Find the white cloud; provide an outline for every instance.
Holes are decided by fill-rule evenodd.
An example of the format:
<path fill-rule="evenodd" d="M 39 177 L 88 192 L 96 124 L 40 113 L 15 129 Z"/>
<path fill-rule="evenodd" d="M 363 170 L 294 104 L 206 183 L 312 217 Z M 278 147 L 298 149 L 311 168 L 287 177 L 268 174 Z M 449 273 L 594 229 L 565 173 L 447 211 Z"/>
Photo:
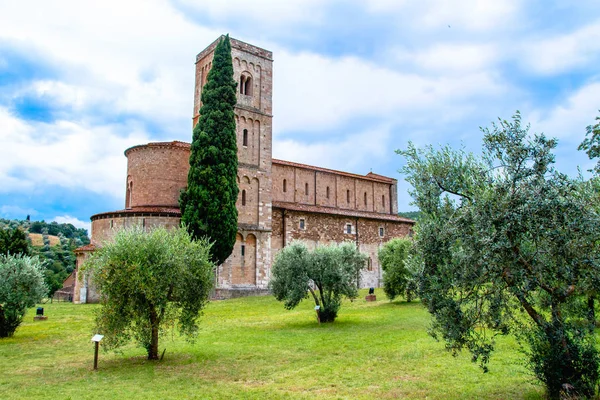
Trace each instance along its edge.
<path fill-rule="evenodd" d="M 322 17 L 322 11 L 327 2 L 320 0 L 287 0 L 283 1 L 263 0 L 254 0 L 252 1 L 242 0 L 212 1 L 180 0 L 177 2 L 194 9 L 198 12 L 208 16 L 212 19 L 223 20 L 233 19 L 241 22 L 258 21 L 262 24 L 274 25 L 287 27 L 291 24 L 310 21 L 314 23 Z"/>
<path fill-rule="evenodd" d="M 560 73 L 580 67 L 585 66 L 596 66 L 600 58 L 600 20 L 596 20 L 594 23 L 587 25 L 568 33 L 556 35 L 552 37 L 533 38 L 525 42 L 522 46 L 518 47 L 525 67 L 541 74 L 553 74 Z"/>
<path fill-rule="evenodd" d="M 595 81 L 589 83 L 573 93 L 560 104 L 549 110 L 541 110 L 537 109 L 532 111 L 530 118 L 535 131 L 543 132 L 550 137 L 556 137 L 572 146 L 576 147 L 584 138 L 586 126 L 594 124 L 594 119 L 598 114 L 600 106 L 600 81 Z M 587 157 L 583 152 L 580 157 Z"/>
<path fill-rule="evenodd" d="M 294 54 L 280 49 L 277 53 L 276 64 L 277 68 L 274 90 L 274 113 L 277 118 L 274 124 L 276 132 L 301 130 L 308 131 L 320 131 L 330 129 L 339 124 L 348 123 L 352 118 L 374 117 L 385 118 L 398 121 L 407 118 L 413 119 L 416 114 L 425 113 L 431 115 L 433 108 L 439 116 L 440 107 L 454 108 L 478 96 L 494 97 L 503 93 L 508 88 L 491 75 L 483 71 L 459 76 L 438 76 L 428 77 L 413 73 L 392 70 L 355 57 L 331 58 L 309 53 Z"/>
<path fill-rule="evenodd" d="M 337 140 L 328 140 L 309 143 L 291 139 L 274 141 L 273 157 L 281 159 L 334 169 L 341 169 L 361 174 L 365 174 L 370 171 L 361 171 L 360 168 L 368 168 L 375 163 L 379 163 L 390 156 L 389 142 L 391 135 L 391 130 L 389 126 L 379 126 L 358 133 L 344 136 L 344 138 Z"/>
<path fill-rule="evenodd" d="M 16 191 L 20 192 L 29 191 L 40 185 L 56 185 L 68 188 L 82 188 L 98 193 L 106 194 L 119 198 L 123 196 L 126 168 L 126 160 L 123 154 L 124 149 L 136 144 L 149 142 L 148 136 L 136 126 L 131 126 L 128 134 L 122 137 L 116 134 L 121 128 L 109 125 L 88 126 L 66 121 L 58 121 L 52 124 L 24 122 L 11 115 L 6 108 L 0 107 L 0 140 L 4 145 L 0 147 L 0 181 L 4 182 L 0 188 L 2 192 Z"/>
<path fill-rule="evenodd" d="M 485 0 L 424 0 L 417 2 L 413 2 L 393 0 L 364 0 L 369 11 L 388 14 L 393 13 L 401 17 L 408 14 L 410 23 L 417 29 L 441 29 L 446 30 L 450 24 L 451 29 L 473 31 L 487 31 L 497 28 L 504 28 L 510 20 L 517 17 L 520 9 L 520 1 L 514 0 L 493 1 Z"/>
<path fill-rule="evenodd" d="M 60 224 L 71 224 L 77 228 L 83 228 L 87 230 L 89 235 L 90 233 L 91 235 L 91 223 L 82 221 L 74 217 L 68 215 L 65 215 L 61 216 L 57 216 L 52 219 L 52 221 L 54 221 Z"/>

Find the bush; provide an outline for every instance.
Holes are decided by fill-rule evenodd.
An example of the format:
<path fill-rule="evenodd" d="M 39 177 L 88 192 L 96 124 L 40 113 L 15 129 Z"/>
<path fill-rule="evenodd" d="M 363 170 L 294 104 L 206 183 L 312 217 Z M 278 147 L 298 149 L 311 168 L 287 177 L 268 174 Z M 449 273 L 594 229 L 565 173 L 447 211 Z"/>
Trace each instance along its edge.
<path fill-rule="evenodd" d="M 407 301 L 411 301 L 414 296 L 416 286 L 413 275 L 407 267 L 406 262 L 411 245 L 411 241 L 407 239 L 396 238 L 389 241 L 382 246 L 379 251 L 378 256 L 380 264 L 384 272 L 383 281 L 384 291 L 387 297 L 392 300 L 398 296 L 402 295 L 406 296 Z"/>
<path fill-rule="evenodd" d="M 22 321 L 28 307 L 32 307 L 46 295 L 47 289 L 44 283 L 43 272 L 43 268 L 38 259 L 27 256 L 19 255 L 0 255 L 0 338 L 12 336 Z"/>
<path fill-rule="evenodd" d="M 278 301 L 284 301 L 285 309 L 294 309 L 304 298 L 308 298 L 310 294 L 319 308 L 318 313 L 320 322 L 334 322 L 341 305 L 342 295 L 352 299 L 358 297 L 357 281 L 360 271 L 365 265 L 367 257 L 359 252 L 354 243 L 347 242 L 340 245 L 320 246 L 313 251 L 309 251 L 303 242 L 293 242 L 278 253 L 272 268 L 272 275 L 270 283 L 271 290 Z"/>

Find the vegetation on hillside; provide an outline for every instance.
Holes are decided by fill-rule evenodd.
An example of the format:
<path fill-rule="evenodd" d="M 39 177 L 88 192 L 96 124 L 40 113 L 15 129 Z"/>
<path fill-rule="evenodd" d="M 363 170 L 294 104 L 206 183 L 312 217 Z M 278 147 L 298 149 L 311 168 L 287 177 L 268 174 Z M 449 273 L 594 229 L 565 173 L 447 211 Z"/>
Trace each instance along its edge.
<path fill-rule="evenodd" d="M 16 247 L 19 242 L 22 249 L 23 237 L 27 242 L 27 252 L 22 253 L 39 257 L 43 266 L 43 273 L 49 296 L 52 297 L 55 291 L 61 288 L 65 279 L 74 271 L 76 259 L 73 250 L 90 242 L 86 229 L 76 228 L 71 224 L 59 224 L 55 222 L 48 223 L 44 221 L 14 220 L 0 219 L 0 254 L 3 247 L 2 243 L 15 243 L 11 245 Z M 31 240 L 31 236 L 35 236 L 36 244 Z M 41 239 L 41 243 L 37 243 L 38 235 Z"/>
<path fill-rule="evenodd" d="M 448 349 L 454 352 L 467 348 L 486 371 L 498 335 L 514 333 L 526 349 L 530 369 L 546 387 L 549 397 L 555 399 L 562 395 L 592 397 L 597 389 L 600 359 L 596 345 L 596 298 L 600 280 L 600 216 L 598 212 L 598 189 L 594 180 L 572 179 L 553 169 L 555 140 L 539 135 L 529 135 L 529 127 L 523 127 L 518 112 L 511 121 L 502 120 L 484 131 L 484 149 L 482 158 L 446 147 L 439 150 L 429 147 L 420 150 L 410 144 L 406 151 L 399 151 L 408 161 L 403 171 L 413 188 L 411 194 L 422 215 L 414 236 L 416 252 L 409 260 L 422 270 L 419 295 L 434 318 L 432 333 L 445 341 Z"/>
<path fill-rule="evenodd" d="M 181 333 L 192 339 L 197 335 L 199 314 L 207 303 L 213 280 L 213 264 L 210 260 L 210 245 L 204 240 L 193 240 L 185 228 L 170 231 L 163 227 L 146 232 L 140 227 L 118 231 L 112 242 L 105 244 L 94 252 L 82 267 L 82 271 L 91 273 L 94 284 L 100 293 L 102 307 L 96 316 L 96 331 L 106 334 L 102 345 L 106 348 L 117 348 L 133 339 L 147 351 L 148 359 L 155 360 L 159 358 L 158 339 L 177 324 Z"/>
<path fill-rule="evenodd" d="M 318 322 L 334 322 L 341 305 L 343 296 L 352 299 L 358 296 L 357 281 L 360 271 L 364 268 L 367 257 L 359 251 L 354 243 L 346 242 L 339 245 L 319 246 L 311 252 L 303 242 L 295 241 L 278 252 L 272 267 L 270 285 L 273 294 L 277 300 L 284 301 L 285 309 L 293 309 L 304 299 L 312 296 L 315 303 Z"/>
<path fill-rule="evenodd" d="M 398 212 L 398 215 L 402 217 L 408 218 L 418 222 L 420 218 L 420 211 L 409 211 L 405 212 Z"/>
<path fill-rule="evenodd" d="M 222 264 L 231 253 L 236 240 L 238 215 L 236 205 L 238 194 L 237 174 L 238 170 L 236 127 L 234 115 L 234 107 L 236 103 L 236 83 L 233 78 L 233 69 L 229 36 L 224 36 L 215 48 L 212 66 L 207 77 L 207 82 L 202 90 L 201 99 L 200 118 L 193 131 L 187 189 L 181 193 L 180 204 L 183 224 L 195 239 L 207 237 L 213 244 L 211 251 L 212 259 L 217 265 Z"/>

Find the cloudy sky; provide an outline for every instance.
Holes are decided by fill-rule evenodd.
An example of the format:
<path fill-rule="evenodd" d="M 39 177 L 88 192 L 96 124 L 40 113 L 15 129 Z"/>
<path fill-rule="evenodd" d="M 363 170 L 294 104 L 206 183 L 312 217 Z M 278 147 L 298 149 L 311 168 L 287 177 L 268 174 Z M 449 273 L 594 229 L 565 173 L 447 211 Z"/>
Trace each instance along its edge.
<path fill-rule="evenodd" d="M 557 163 L 559 170 L 572 174 L 593 164 L 577 148 L 600 108 L 600 0 L 521 1 L 517 0 L 262 0 L 26 1 L 0 0 L 0 217 L 56 220 L 86 227 L 91 214 L 124 208 L 126 161 L 123 152 L 127 147 L 150 141 L 191 140 L 195 55 L 223 33 L 274 52 L 274 157 L 362 174 L 372 171 L 399 179 L 399 210 L 412 210 L 403 179 L 397 171 L 404 162 L 394 151 L 412 141 L 419 145 L 448 143 L 478 152 L 481 147 L 480 126 L 487 126 L 499 117 L 508 119 L 518 109 L 534 131 L 558 138 Z"/>

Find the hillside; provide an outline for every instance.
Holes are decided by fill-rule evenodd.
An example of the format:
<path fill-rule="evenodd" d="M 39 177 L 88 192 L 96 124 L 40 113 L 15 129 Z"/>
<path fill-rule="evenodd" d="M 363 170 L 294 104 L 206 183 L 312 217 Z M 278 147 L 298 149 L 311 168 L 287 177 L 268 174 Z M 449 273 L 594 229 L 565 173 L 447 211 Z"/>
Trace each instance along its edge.
<path fill-rule="evenodd" d="M 28 234 L 31 240 L 31 243 L 33 247 L 41 247 L 44 245 L 43 240 L 43 235 L 39 233 L 30 233 Z M 50 246 L 52 247 L 53 246 L 60 245 L 60 240 L 58 236 L 51 235 L 47 235 L 50 242 Z"/>

